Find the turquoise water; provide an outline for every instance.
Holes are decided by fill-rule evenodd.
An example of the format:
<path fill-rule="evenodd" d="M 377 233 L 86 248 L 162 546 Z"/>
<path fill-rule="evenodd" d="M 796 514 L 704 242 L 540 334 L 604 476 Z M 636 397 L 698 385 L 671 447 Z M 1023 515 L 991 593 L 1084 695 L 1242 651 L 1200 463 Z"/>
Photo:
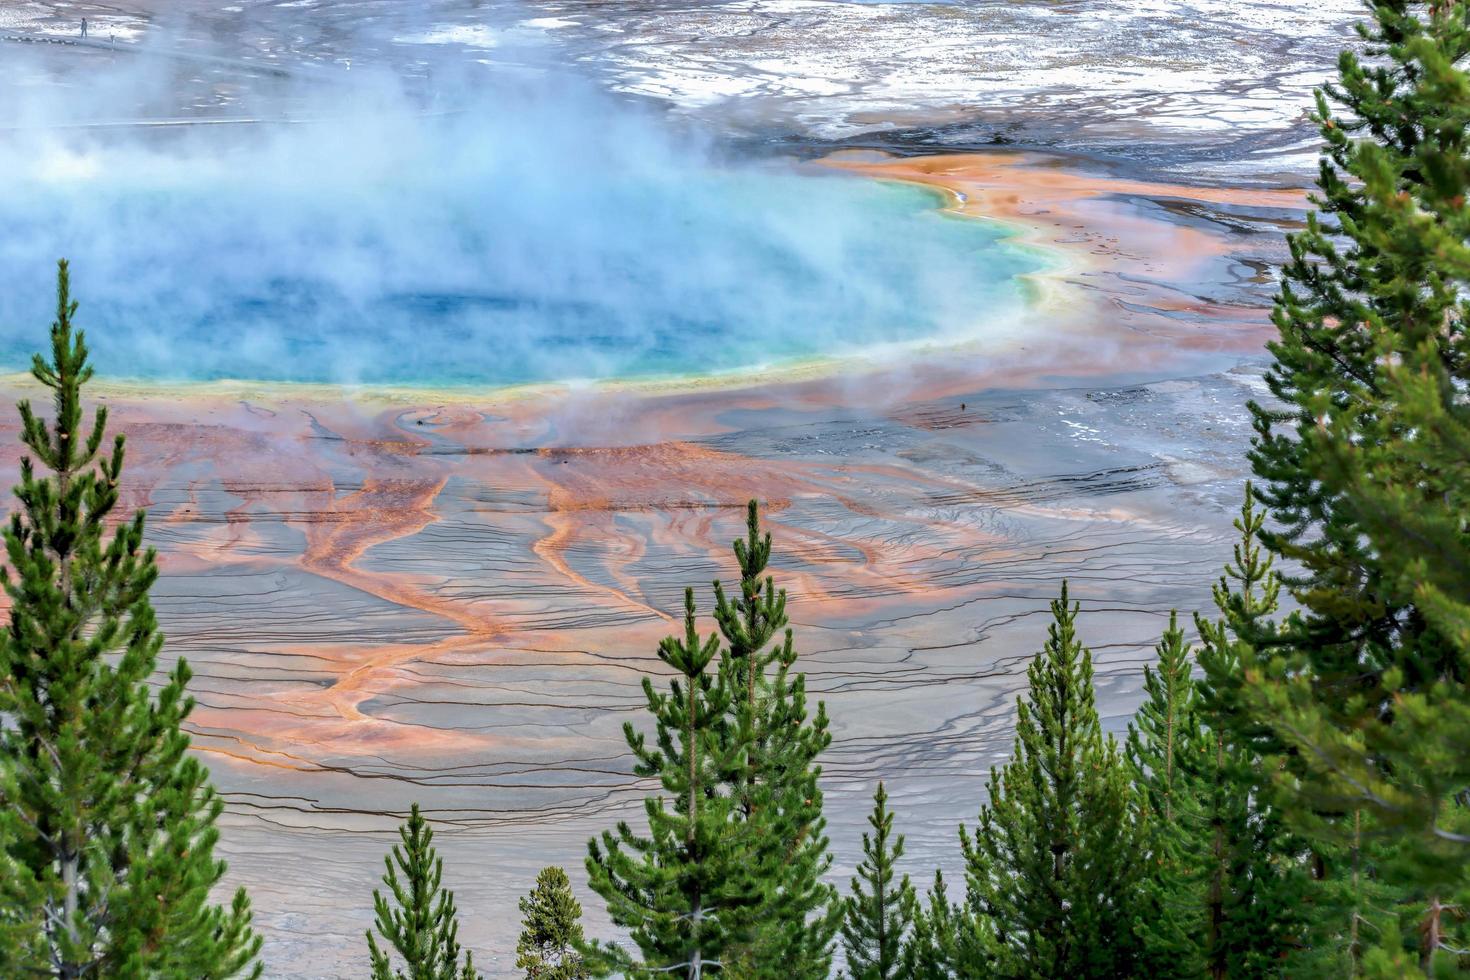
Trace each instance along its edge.
<path fill-rule="evenodd" d="M 82 165 L 76 178 L 32 180 L 0 199 L 0 368 L 21 369 L 45 339 L 52 300 L 51 262 L 69 256 L 84 325 L 102 375 L 163 381 L 225 379 L 443 386 L 711 374 L 761 367 L 911 341 L 973 342 L 1000 328 L 1023 304 L 1017 276 L 1040 268 L 1038 257 L 1005 243 L 997 226 L 938 213 L 939 198 L 921 189 L 851 177 L 802 174 L 777 169 L 701 167 L 685 173 L 635 167 L 608 175 L 587 160 L 587 181 L 539 180 L 533 170 L 479 172 L 462 161 L 434 173 L 422 159 L 357 171 L 347 159 L 336 173 L 315 159 L 154 157 Z"/>

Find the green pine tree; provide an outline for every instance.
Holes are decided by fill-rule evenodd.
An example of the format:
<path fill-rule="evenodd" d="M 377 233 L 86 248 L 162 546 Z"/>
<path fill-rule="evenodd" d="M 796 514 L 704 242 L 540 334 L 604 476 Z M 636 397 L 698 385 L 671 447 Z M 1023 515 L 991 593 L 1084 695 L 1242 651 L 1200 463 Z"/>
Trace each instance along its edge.
<path fill-rule="evenodd" d="M 1326 850 L 1319 845 L 1314 856 L 1303 837 L 1285 825 L 1274 784 L 1281 773 L 1281 760 L 1260 750 L 1264 735 L 1258 720 L 1243 708 L 1243 664 L 1255 662 L 1256 650 L 1250 641 L 1271 642 L 1280 588 L 1272 560 L 1257 543 L 1264 516 L 1253 508 L 1253 488 L 1247 486 L 1241 514 L 1234 524 L 1241 537 L 1214 592 L 1219 621 L 1195 617 L 1201 641 L 1198 659 L 1204 675 L 1199 684 L 1198 710 L 1206 721 L 1205 751 L 1183 759 L 1184 776 L 1194 783 L 1202 831 L 1190 846 L 1204 861 L 1197 871 L 1205 895 L 1202 952 L 1210 977 L 1277 976 L 1284 959 L 1301 949 L 1313 924 L 1308 911 L 1330 918 L 1330 895 L 1308 877 L 1313 864 L 1321 877 Z"/>
<path fill-rule="evenodd" d="M 553 866 L 542 870 L 538 875 L 532 892 L 518 901 L 522 917 L 522 930 L 518 940 L 516 968 L 525 971 L 525 980 L 585 980 L 590 974 L 579 951 L 584 942 L 581 922 L 582 909 L 572 892 L 567 875 L 562 868 Z"/>
<path fill-rule="evenodd" d="M 51 359 L 35 356 L 31 374 L 52 394 L 53 418 L 47 422 L 21 401 L 22 440 L 31 455 L 22 459 L 17 510 L 4 533 L 7 559 L 3 585 L 10 601 L 8 628 L 0 636 L 0 885 L 0 973 L 6 976 L 212 978 L 259 972 L 248 900 L 241 889 L 227 909 L 209 899 L 226 866 L 213 855 L 221 803 L 182 726 L 195 704 L 184 692 L 191 673 L 182 659 L 150 690 L 163 640 L 147 595 L 158 574 L 154 551 L 143 547 L 144 514 L 119 522 L 115 513 L 125 455 L 121 435 L 104 451 L 107 412 L 100 406 L 89 429 L 85 425 L 81 391 L 92 375 L 84 335 L 74 329 L 67 262 L 59 263 L 56 319 L 51 328 Z"/>
<path fill-rule="evenodd" d="M 1313 435 L 1327 484 L 1336 489 L 1365 536 L 1387 588 L 1398 602 L 1408 603 L 1460 653 L 1470 648 L 1470 544 L 1464 517 L 1470 510 L 1470 414 L 1462 393 L 1470 360 L 1470 338 L 1465 329 L 1464 283 L 1470 278 L 1470 211 L 1464 204 L 1470 177 L 1465 128 L 1470 124 L 1470 75 L 1456 64 L 1470 47 L 1464 6 L 1446 3 L 1424 24 L 1404 22 L 1397 57 L 1408 62 L 1401 70 L 1414 122 L 1423 133 L 1405 171 L 1380 147 L 1368 142 L 1355 147 L 1354 163 L 1371 207 L 1357 233 L 1371 240 L 1398 276 L 1392 284 L 1405 294 L 1398 307 L 1365 319 L 1378 372 L 1372 386 L 1362 385 L 1350 392 L 1362 404 L 1366 438 L 1353 436 L 1351 415 L 1328 415 Z"/>
<path fill-rule="evenodd" d="M 846 901 L 846 912 L 841 931 L 847 960 L 847 974 L 854 980 L 889 980 L 901 976 L 902 955 L 915 912 L 914 890 L 907 875 L 898 878 L 895 869 L 904 852 L 904 837 L 900 834 L 890 845 L 894 816 L 887 806 L 887 794 L 881 780 L 875 792 L 873 810 L 868 818 L 872 834 L 864 833 L 862 847 L 864 856 L 851 883 L 851 895 Z"/>
<path fill-rule="evenodd" d="M 948 898 L 946 885 L 941 871 L 936 870 L 934 881 L 922 904 L 915 895 L 911 900 L 909 915 L 912 925 L 911 931 L 901 950 L 900 975 L 911 980 L 948 980 L 955 975 L 952 963 L 956 928 L 954 920 L 956 913 Z"/>
<path fill-rule="evenodd" d="M 738 805 L 734 815 L 746 825 L 744 838 L 751 846 L 745 861 L 764 882 L 763 898 L 745 912 L 751 940 L 730 958 L 725 971 L 734 977 L 791 980 L 824 980 L 830 974 L 834 939 L 843 917 L 843 905 L 834 888 L 822 880 L 832 862 L 828 849 L 817 758 L 832 742 L 824 705 L 819 703 L 814 716 L 807 708 L 804 674 L 793 670 L 797 657 L 786 611 L 786 595 L 766 573 L 772 547 L 771 534 L 762 532 L 757 501 L 748 503 L 746 537 L 732 543 L 740 574 L 739 593 L 732 601 L 717 580 L 715 618 L 725 643 L 720 668 L 731 697 L 726 737 L 747 748 L 724 778 Z"/>
<path fill-rule="evenodd" d="M 960 829 L 967 865 L 968 903 L 995 939 L 995 976 L 1034 978 L 1111 978 L 1128 975 L 1135 969 L 1134 911 L 1132 905 L 1139 848 L 1131 792 L 1115 740 L 1103 734 L 1094 701 L 1091 656 L 1075 637 L 1076 606 L 1070 605 L 1065 583 L 1060 598 L 1052 603 L 1053 622 L 1044 648 L 1028 669 L 1029 694 L 1018 706 L 1016 742 L 1011 761 L 991 774 L 989 803 L 982 808 L 974 837 Z"/>
<path fill-rule="evenodd" d="M 443 862 L 432 845 L 434 833 L 415 802 L 408 819 L 399 828 L 400 844 L 395 844 L 390 855 L 384 857 L 386 895 L 374 890 L 375 929 L 402 961 L 403 968 L 395 968 L 389 951 L 379 946 L 372 930 L 367 930 L 372 980 L 480 980 L 468 951 L 461 964 L 457 914 L 453 893 L 442 887 Z"/>
<path fill-rule="evenodd" d="M 1145 699 L 1129 729 L 1125 752 L 1132 781 L 1139 798 L 1144 849 L 1139 856 L 1143 871 L 1139 886 L 1136 931 L 1141 942 L 1140 968 L 1147 976 L 1160 979 L 1199 977 L 1203 972 L 1201 953 L 1204 907 L 1199 862 L 1202 820 L 1194 775 L 1203 762 L 1210 738 L 1201 723 L 1191 656 L 1175 613 L 1171 613 L 1169 625 L 1156 649 L 1156 665 L 1144 669 Z"/>
<path fill-rule="evenodd" d="M 964 908 L 957 908 L 950 902 L 942 872 L 936 870 L 933 884 L 922 904 L 915 897 L 912 901 L 912 930 L 903 948 L 899 976 L 912 980 L 957 980 L 992 976 L 996 950 L 994 937 L 988 930 L 988 921 Z"/>
<path fill-rule="evenodd" d="M 1371 23 L 1363 27 L 1369 62 L 1349 50 L 1339 60 L 1340 81 L 1319 91 L 1315 116 L 1325 143 L 1308 228 L 1288 238 L 1291 254 L 1273 316 L 1280 337 L 1268 346 L 1275 360 L 1265 380 L 1284 407 L 1251 406 L 1257 432 L 1251 455 L 1259 495 L 1275 523 L 1260 535 L 1273 554 L 1301 563 L 1302 571 L 1285 579 L 1303 609 L 1285 638 L 1323 685 L 1330 685 L 1344 712 L 1365 712 L 1391 695 L 1381 687 L 1381 674 L 1397 665 L 1410 671 L 1408 683 L 1435 678 L 1446 668 L 1446 649 L 1412 608 L 1394 600 L 1377 551 L 1363 533 L 1360 516 L 1327 463 L 1330 445 L 1342 437 L 1374 432 L 1380 423 L 1387 367 L 1379 353 L 1382 333 L 1416 329 L 1455 335 L 1454 269 L 1441 266 L 1436 250 L 1412 247 L 1401 238 L 1410 216 L 1453 223 L 1463 208 L 1462 188 L 1453 188 L 1453 161 L 1442 160 L 1424 91 L 1424 44 L 1453 63 L 1467 52 L 1462 4 L 1444 4 L 1428 23 L 1420 19 L 1421 6 L 1396 0 L 1374 0 Z"/>
<path fill-rule="evenodd" d="M 994 976 L 998 953 L 998 945 L 991 922 L 972 907 L 952 905 L 942 871 L 934 871 L 932 886 L 924 902 L 913 901 L 913 927 L 905 943 L 899 976 L 919 980 L 964 980 L 974 977 Z"/>
<path fill-rule="evenodd" d="M 1254 408 L 1257 432 L 1252 460 L 1275 526 L 1261 538 L 1272 553 L 1298 563 L 1303 571 L 1287 581 L 1300 608 L 1243 668 L 1249 708 L 1267 725 L 1289 767 L 1283 782 L 1292 819 L 1344 847 L 1360 832 L 1394 841 L 1392 849 L 1360 848 L 1378 855 L 1371 876 L 1419 909 L 1395 941 L 1416 944 L 1420 971 L 1432 974 L 1457 960 L 1450 913 L 1470 871 L 1470 844 L 1456 800 L 1470 793 L 1470 694 L 1470 620 L 1466 489 L 1467 377 L 1466 297 L 1470 295 L 1470 158 L 1466 151 L 1470 88 L 1463 62 L 1470 53 L 1470 11 L 1465 4 L 1373 0 L 1362 53 L 1343 52 L 1338 81 L 1318 94 L 1316 118 L 1325 143 L 1312 215 L 1305 230 L 1289 239 L 1292 251 L 1274 317 L 1280 332 L 1268 381 L 1284 408 Z M 1397 963 L 1401 949 L 1385 949 L 1378 959 Z"/>
<path fill-rule="evenodd" d="M 685 595 L 685 637 L 667 637 L 660 645 L 659 658 L 676 672 L 668 693 L 657 692 L 647 677 L 642 685 L 655 726 L 655 747 L 648 746 L 646 736 L 625 723 L 624 734 L 636 759 L 635 774 L 657 778 L 672 802 L 656 796 L 645 801 L 649 836 L 640 836 L 625 822 L 589 842 L 589 886 L 606 901 L 612 923 L 628 929 L 639 956 L 614 943 L 589 944 L 584 951 L 594 969 L 604 975 L 616 972 L 633 979 L 681 976 L 694 980 L 721 970 L 726 956 L 748 945 L 748 909 L 762 900 L 765 868 L 752 868 L 744 858 L 751 848 L 735 815 L 740 801 L 721 789 L 721 775 L 742 764 L 746 746 L 723 731 L 732 698 L 722 672 L 709 670 L 719 647 L 718 636 L 701 639 L 696 626 L 693 589 Z"/>

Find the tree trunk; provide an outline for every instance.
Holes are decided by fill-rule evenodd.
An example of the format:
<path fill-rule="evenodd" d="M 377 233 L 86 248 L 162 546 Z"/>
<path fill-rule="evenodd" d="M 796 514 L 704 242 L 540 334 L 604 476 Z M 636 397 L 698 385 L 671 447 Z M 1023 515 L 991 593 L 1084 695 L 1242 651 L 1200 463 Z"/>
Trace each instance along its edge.
<path fill-rule="evenodd" d="M 692 915 L 696 937 L 696 944 L 690 956 L 688 980 L 701 980 L 703 967 L 701 950 L 698 945 L 699 924 L 702 916 L 702 909 L 699 899 L 696 899 Z"/>
<path fill-rule="evenodd" d="M 1443 908 L 1437 895 L 1430 897 L 1428 910 L 1421 926 L 1420 969 L 1428 976 L 1433 976 L 1432 966 L 1435 954 L 1441 943 L 1441 929 Z"/>

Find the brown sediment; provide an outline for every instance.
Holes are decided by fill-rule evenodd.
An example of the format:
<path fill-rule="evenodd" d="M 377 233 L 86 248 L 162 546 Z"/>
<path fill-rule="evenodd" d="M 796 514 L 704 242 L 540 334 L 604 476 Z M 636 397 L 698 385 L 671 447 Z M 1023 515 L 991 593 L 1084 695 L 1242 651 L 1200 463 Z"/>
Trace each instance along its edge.
<path fill-rule="evenodd" d="M 1152 233 L 1138 238 L 1112 227 L 1102 228 L 1089 222 L 1088 202 L 1135 198 L 1194 202 L 1240 208 L 1299 211 L 1307 206 L 1306 188 L 1241 188 L 1198 186 L 1123 178 L 1087 172 L 1060 158 L 1031 153 L 994 151 L 990 152 L 875 159 L 872 153 L 835 154 L 821 160 L 822 165 L 884 179 L 898 180 L 940 189 L 950 194 L 954 213 L 1012 222 L 1024 229 L 1023 239 L 1078 256 L 1083 263 L 1102 257 L 1133 262 L 1156 263 L 1182 271 L 1201 256 L 1226 254 L 1232 249 L 1228 237 L 1181 225 L 1135 217 L 1129 231 L 1148 226 Z M 1151 247 L 1145 239 L 1154 239 L 1163 245 Z"/>
<path fill-rule="evenodd" d="M 1220 274 L 1210 267 L 1240 254 L 1243 242 L 1217 224 L 1189 225 L 1169 214 L 1147 213 L 1135 205 L 1138 200 L 1173 206 L 1181 202 L 1229 210 L 1245 222 L 1256 222 L 1271 240 L 1265 243 L 1270 257 L 1278 257 L 1280 232 L 1291 227 L 1307 205 L 1306 189 L 1196 186 L 1117 177 L 1088 171 L 1074 161 L 1034 153 L 998 151 L 897 158 L 867 152 L 834 154 L 821 164 L 853 173 L 931 187 L 947 195 L 952 213 L 1007 222 L 1018 229 L 1018 240 L 1070 258 L 1066 264 L 1033 277 L 1063 290 L 1044 290 L 1047 311 L 1059 317 L 1150 335 L 1185 348 L 1258 350 L 1269 321 L 1259 295 L 1245 302 L 1213 299 L 1201 290 Z"/>
<path fill-rule="evenodd" d="M 933 181 L 942 185 L 963 184 L 966 190 L 985 189 L 988 206 L 973 213 L 1004 218 L 1035 215 L 1035 209 L 1065 201 L 1120 195 L 1188 200 L 1245 207 L 1299 209 L 1306 205 L 1306 188 L 1266 188 L 1205 186 L 1133 179 L 1088 172 L 1079 164 L 1062 157 L 1028 152 L 999 151 L 874 158 L 876 154 L 866 151 L 859 153 L 837 153 L 823 159 L 822 164 L 891 178 Z"/>

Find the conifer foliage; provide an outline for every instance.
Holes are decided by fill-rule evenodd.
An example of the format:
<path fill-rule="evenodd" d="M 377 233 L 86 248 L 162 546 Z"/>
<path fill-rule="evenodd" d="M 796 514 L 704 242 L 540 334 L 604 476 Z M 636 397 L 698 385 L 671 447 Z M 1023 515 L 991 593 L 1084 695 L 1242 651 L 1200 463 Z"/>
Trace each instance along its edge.
<path fill-rule="evenodd" d="M 893 837 L 894 814 L 887 807 L 887 794 L 881 781 L 874 794 L 874 807 L 868 819 L 872 834 L 863 833 L 862 844 L 864 857 L 851 884 L 851 894 L 846 901 L 846 915 L 842 927 L 842 937 L 847 960 L 847 972 L 852 980 L 890 980 L 904 975 L 901 971 L 903 953 L 915 912 L 915 892 L 907 875 L 899 876 L 895 867 L 904 854 L 904 836 Z"/>
<path fill-rule="evenodd" d="M 639 776 L 657 778 L 665 795 L 645 800 L 648 836 L 636 833 L 626 821 L 589 843 L 589 886 L 605 900 L 613 923 L 628 930 L 638 955 L 613 942 L 589 945 L 589 961 L 600 974 L 618 973 L 633 978 L 681 976 L 694 980 L 720 968 L 751 939 L 747 910 L 761 901 L 763 884 L 760 873 L 744 859 L 751 849 L 734 814 L 741 802 L 722 788 L 722 775 L 742 766 L 747 744 L 724 733 L 731 697 L 723 672 L 710 669 L 720 646 L 718 634 L 702 638 L 697 627 L 693 589 L 685 591 L 685 636 L 665 638 L 659 646 L 659 658 L 675 672 L 667 693 L 656 690 L 651 679 L 644 677 L 643 689 L 655 726 L 654 746 L 629 722 L 623 728 Z"/>
<path fill-rule="evenodd" d="M 1463 444 L 1470 345 L 1464 330 L 1470 262 L 1466 128 L 1470 121 L 1470 81 L 1459 65 L 1470 52 L 1470 13 L 1465 4 L 1421 5 L 1382 0 L 1372 4 L 1364 54 L 1342 53 L 1339 81 L 1319 94 L 1316 116 L 1325 142 L 1313 214 L 1305 231 L 1290 238 L 1292 254 L 1274 316 L 1280 332 L 1268 381 L 1287 408 L 1280 412 L 1255 407 L 1258 435 L 1252 461 L 1275 527 L 1263 530 L 1262 541 L 1276 554 L 1302 562 L 1306 573 L 1286 580 L 1303 611 L 1288 619 L 1273 682 L 1260 687 L 1257 708 L 1308 763 L 1303 791 L 1316 805 L 1367 806 L 1451 857 L 1457 847 L 1434 827 L 1443 797 L 1470 786 L 1470 766 L 1463 752 L 1443 753 L 1443 742 L 1419 729 L 1420 760 L 1396 744 L 1430 707 L 1446 722 L 1458 713 L 1467 675 L 1462 586 L 1467 550 Z"/>
<path fill-rule="evenodd" d="M 1399 925 L 1382 922 L 1383 934 L 1418 935 L 1419 968 L 1430 973 L 1460 956 L 1445 936 L 1470 864 L 1470 837 L 1461 803 L 1470 792 L 1470 603 L 1470 504 L 1465 481 L 1470 435 L 1470 342 L 1465 329 L 1470 292 L 1470 156 L 1466 147 L 1470 118 L 1470 10 L 1465 3 L 1420 4 L 1373 0 L 1362 52 L 1343 52 L 1337 81 L 1318 95 L 1316 117 L 1324 141 L 1314 213 L 1304 231 L 1294 236 L 1274 317 L 1280 333 L 1268 382 L 1284 409 L 1254 407 L 1257 435 L 1251 460 L 1273 523 L 1261 533 L 1267 549 L 1304 569 L 1285 580 L 1300 608 L 1244 667 L 1250 711 L 1269 728 L 1290 771 L 1284 780 L 1294 826 L 1356 850 L 1363 836 L 1393 838 L 1392 854 L 1370 868 L 1377 881 L 1394 884 L 1418 910 Z M 1400 951 L 1392 940 L 1382 955 L 1396 962 Z"/>
<path fill-rule="evenodd" d="M 1222 617 L 1218 622 L 1196 617 L 1202 644 L 1197 655 L 1206 677 L 1193 679 L 1194 660 L 1175 615 L 1157 648 L 1156 666 L 1145 669 L 1145 698 L 1130 729 L 1126 753 L 1139 800 L 1145 872 L 1139 885 L 1135 931 L 1141 942 L 1140 967 L 1145 975 L 1160 977 L 1271 976 L 1286 958 L 1302 949 L 1306 933 L 1302 910 L 1312 898 L 1307 872 L 1308 856 L 1298 837 L 1288 832 L 1275 805 L 1265 760 L 1249 745 L 1248 735 L 1259 727 L 1247 716 L 1239 716 L 1240 661 L 1250 651 L 1237 634 L 1264 635 L 1276 606 L 1277 582 L 1256 540 L 1261 518 L 1252 508 L 1249 488 L 1237 527 L 1242 537 L 1214 595 Z"/>
<path fill-rule="evenodd" d="M 1010 763 L 991 773 L 990 795 L 973 836 L 960 830 L 967 868 L 968 904 L 995 937 L 993 975 L 1007 977 L 1111 978 L 1130 975 L 1136 963 L 1132 904 L 1138 865 L 1132 794 L 1115 740 L 1103 734 L 1095 706 L 1091 657 L 1076 636 L 1077 606 L 1070 604 L 1066 585 L 1051 606 L 1053 619 L 1045 646 L 1028 669 L 1028 695 L 1019 705 L 1015 747 Z"/>
<path fill-rule="evenodd" d="M 386 871 L 382 879 L 388 894 L 373 891 L 377 931 L 402 961 L 402 968 L 395 968 L 391 953 L 378 945 L 371 929 L 367 932 L 372 980 L 480 980 L 468 950 L 461 963 L 457 915 L 453 893 L 442 887 L 443 862 L 433 846 L 433 831 L 414 803 L 409 817 L 399 829 L 400 841 L 384 859 Z"/>
<path fill-rule="evenodd" d="M 532 893 L 518 901 L 522 917 L 522 930 L 518 939 L 516 968 L 524 971 L 525 980 L 584 980 L 590 975 L 579 951 L 584 942 L 581 922 L 582 908 L 572 892 L 567 875 L 562 868 L 551 865 L 538 874 Z"/>
<path fill-rule="evenodd" d="M 587 946 L 589 963 L 599 971 L 622 971 L 634 976 L 681 973 L 694 977 L 712 970 L 729 977 L 819 979 L 829 976 L 835 936 L 844 910 L 834 888 L 821 880 L 830 865 L 816 758 L 830 743 L 824 707 L 810 712 L 786 613 L 786 595 L 766 573 L 772 538 L 761 529 L 757 502 L 747 506 L 746 535 L 732 547 L 742 576 L 734 599 L 715 582 L 717 634 L 702 640 L 697 629 L 692 589 L 686 593 L 686 635 L 663 642 L 659 657 L 677 672 L 668 694 L 658 693 L 646 678 L 645 692 L 656 729 L 654 749 L 631 724 L 624 727 L 640 776 L 656 776 L 669 797 L 646 800 L 650 834 L 644 838 L 625 823 L 590 844 L 589 884 L 607 900 L 614 923 L 628 928 L 640 957 L 609 943 Z"/>
<path fill-rule="evenodd" d="M 1253 490 L 1248 484 L 1239 518 L 1233 523 L 1241 537 L 1213 593 L 1220 619 L 1195 618 L 1201 641 L 1198 657 L 1204 676 L 1198 685 L 1200 713 L 1206 724 L 1204 753 L 1181 759 L 1185 772 L 1193 779 L 1202 827 L 1192 848 L 1205 859 L 1201 872 L 1205 903 L 1201 948 L 1210 977 L 1266 974 L 1303 945 L 1304 912 L 1311 890 L 1308 868 L 1313 859 L 1303 841 L 1285 825 L 1273 784 L 1279 773 L 1279 761 L 1261 749 L 1268 735 L 1243 700 L 1245 664 L 1255 662 L 1257 644 L 1272 642 L 1280 585 L 1270 558 L 1258 543 L 1264 516 L 1254 507 Z"/>
<path fill-rule="evenodd" d="M 922 903 L 915 901 L 912 907 L 912 930 L 903 947 L 900 976 L 914 980 L 947 980 L 951 978 L 988 975 L 992 949 L 987 936 L 977 935 L 974 930 L 981 924 L 964 910 L 955 908 L 948 898 L 947 886 L 941 871 L 936 870 L 933 883 Z"/>
<path fill-rule="evenodd" d="M 158 575 L 154 552 L 143 545 L 144 514 L 116 522 L 125 443 L 119 435 L 106 445 L 107 410 L 99 406 L 89 429 L 84 423 L 83 388 L 92 375 L 84 334 L 74 329 L 68 265 L 59 264 L 50 358 L 35 357 L 31 373 L 52 395 L 53 418 L 46 422 L 26 400 L 19 405 L 26 456 L 15 492 L 19 505 L 4 533 L 9 622 L 0 639 L 0 893 L 0 976 L 216 978 L 248 973 L 259 946 L 243 889 L 228 908 L 212 905 L 209 894 L 226 869 L 213 855 L 221 806 L 203 765 L 187 753 L 190 741 L 182 726 L 194 706 L 185 692 L 191 672 L 181 659 L 167 672 L 156 694 L 149 688 L 163 643 L 147 593 Z"/>
<path fill-rule="evenodd" d="M 804 674 L 792 671 L 797 658 L 786 611 L 787 597 L 766 572 L 772 549 L 771 534 L 762 531 L 757 501 L 747 504 L 746 537 L 732 542 L 740 576 L 737 598 L 729 599 L 721 583 L 715 581 L 715 618 L 724 642 L 719 670 L 731 696 L 726 732 L 733 745 L 744 745 L 744 753 L 728 755 L 738 763 L 723 776 L 736 803 L 734 818 L 744 824 L 743 839 L 751 845 L 745 860 L 766 883 L 760 900 L 745 910 L 751 938 L 732 958 L 726 972 L 738 976 L 779 976 L 788 980 L 824 980 L 830 973 L 834 937 L 842 921 L 843 905 L 833 888 L 821 879 L 830 866 L 817 759 L 831 741 L 824 704 L 813 715 L 807 707 Z"/>
<path fill-rule="evenodd" d="M 1169 625 L 1156 649 L 1156 664 L 1144 670 L 1144 700 L 1128 730 L 1126 758 L 1139 803 L 1143 849 L 1139 856 L 1145 870 L 1139 885 L 1138 917 L 1135 928 L 1141 943 L 1141 965 L 1149 976 L 1164 980 L 1171 977 L 1185 978 L 1201 976 L 1204 899 L 1198 862 L 1203 827 L 1196 778 L 1210 746 L 1201 722 L 1192 659 L 1176 614 L 1171 613 Z"/>

